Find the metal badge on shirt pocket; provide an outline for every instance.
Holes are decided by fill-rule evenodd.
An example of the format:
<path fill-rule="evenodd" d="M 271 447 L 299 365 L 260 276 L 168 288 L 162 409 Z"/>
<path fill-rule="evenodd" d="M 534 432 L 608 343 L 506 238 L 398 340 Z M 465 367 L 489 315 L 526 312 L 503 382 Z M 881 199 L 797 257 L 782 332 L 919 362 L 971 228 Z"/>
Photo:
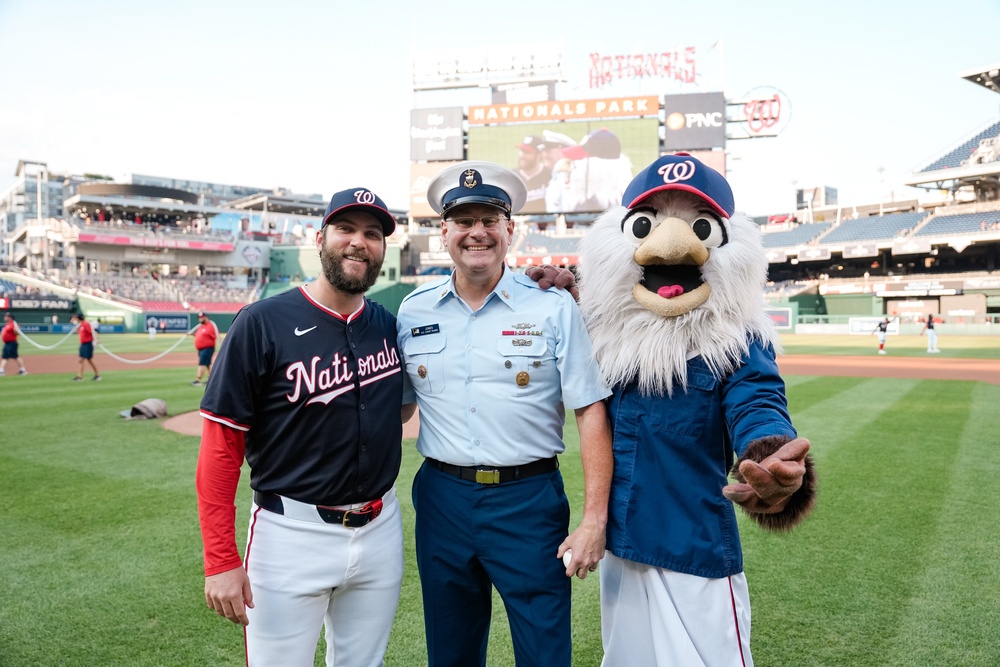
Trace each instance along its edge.
<path fill-rule="evenodd" d="M 409 339 L 404 343 L 403 351 L 406 367 L 406 371 L 413 386 L 418 392 L 429 394 L 438 394 L 444 390 L 444 352 L 447 340 L 444 334 L 432 333 Z"/>
<path fill-rule="evenodd" d="M 547 349 L 546 338 L 537 336 L 502 336 L 497 341 L 497 350 L 499 354 L 499 379 L 507 394 L 515 396 L 522 396 L 540 389 L 544 386 L 544 381 L 552 381 L 548 376 L 551 371 L 546 366 L 554 367 L 553 362 L 544 360 Z"/>

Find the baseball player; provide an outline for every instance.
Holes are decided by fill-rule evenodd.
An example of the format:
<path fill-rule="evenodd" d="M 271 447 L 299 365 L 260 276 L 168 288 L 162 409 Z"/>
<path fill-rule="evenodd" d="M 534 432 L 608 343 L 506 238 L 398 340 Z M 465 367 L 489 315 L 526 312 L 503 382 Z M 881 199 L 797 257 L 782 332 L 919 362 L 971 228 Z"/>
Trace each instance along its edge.
<path fill-rule="evenodd" d="M 935 329 L 935 320 L 933 314 L 928 314 L 924 326 L 921 331 L 921 336 L 925 331 L 927 335 L 927 353 L 939 353 L 940 351 L 937 346 L 937 333 Z"/>
<path fill-rule="evenodd" d="M 315 240 L 323 271 L 316 281 L 242 308 L 220 349 L 201 404 L 203 430 L 196 482 L 204 550 L 206 603 L 220 615 L 245 626 L 247 665 L 312 666 L 320 629 L 325 625 L 328 666 L 353 667 L 381 665 L 398 601 L 403 568 L 402 524 L 394 486 L 401 462 L 401 406 L 403 383 L 394 316 L 363 295 L 377 278 L 395 222 L 380 199 L 366 188 L 353 188 L 333 195 Z M 234 532 L 234 499 L 244 456 L 249 466 L 253 499 L 246 549 L 241 563 Z"/>
<path fill-rule="evenodd" d="M 101 377 L 93 359 L 94 343 L 100 344 L 100 340 L 97 331 L 86 321 L 82 312 L 71 315 L 71 323 L 74 325 L 79 336 L 80 346 L 79 344 L 78 374 L 71 380 L 76 381 L 83 381 L 83 376 L 85 363 L 89 364 L 94 373 L 93 381 L 101 381 Z"/>
<path fill-rule="evenodd" d="M 206 312 L 198 312 L 198 318 L 199 324 L 196 328 L 194 336 L 194 343 L 198 353 L 199 361 L 196 378 L 191 384 L 195 386 L 201 386 L 203 376 L 207 378 L 216 346 L 219 333 L 217 325 L 207 317 Z"/>
<path fill-rule="evenodd" d="M 568 293 L 540 289 L 535 283 L 505 266 L 504 259 L 515 229 L 510 216 L 524 205 L 528 188 L 514 172 L 489 162 L 465 162 L 442 171 L 428 187 L 427 201 L 442 217 L 442 239 L 456 267 L 452 276 L 420 287 L 405 298 L 398 311 L 399 342 L 412 391 L 404 391 L 404 400 L 419 403 L 421 425 L 417 448 L 426 459 L 413 480 L 416 553 L 423 597 L 429 666 L 485 665 L 494 587 L 503 600 L 510 624 L 516 662 L 520 666 L 568 667 L 571 663 L 571 579 L 595 571 L 604 552 L 612 458 L 610 434 L 603 399 L 611 393 L 599 380 L 584 322 Z M 570 511 L 556 457 L 564 451 L 563 426 L 567 410 L 576 412 L 585 481 L 583 513 L 578 529 L 568 532 Z"/>
<path fill-rule="evenodd" d="M 5 369 L 8 359 L 14 359 L 17 363 L 19 367 L 18 375 L 26 375 L 27 371 L 18 351 L 18 336 L 20 330 L 12 313 L 6 312 L 4 315 L 4 325 L 0 333 L 0 339 L 3 343 L 2 359 L 0 357 L 0 376 L 5 375 Z"/>
<path fill-rule="evenodd" d="M 873 334 L 877 333 L 879 343 L 878 354 L 883 355 L 887 353 L 884 348 L 887 335 L 887 330 L 891 320 L 887 317 L 885 317 L 882 322 L 878 323 L 876 327 L 873 331 Z"/>

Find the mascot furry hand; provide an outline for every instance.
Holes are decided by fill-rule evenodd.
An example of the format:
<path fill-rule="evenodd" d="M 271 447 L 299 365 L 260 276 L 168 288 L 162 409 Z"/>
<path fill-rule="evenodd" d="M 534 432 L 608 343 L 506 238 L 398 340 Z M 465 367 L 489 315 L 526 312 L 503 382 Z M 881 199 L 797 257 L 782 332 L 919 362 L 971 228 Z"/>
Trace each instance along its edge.
<path fill-rule="evenodd" d="M 774 357 L 779 344 L 775 328 L 765 313 L 763 291 L 768 266 L 755 222 L 735 211 L 732 190 L 724 177 L 688 154 L 663 156 L 638 174 L 624 193 L 623 206 L 606 211 L 582 240 L 579 273 L 580 301 L 603 378 L 615 391 L 608 408 L 614 426 L 615 465 L 608 547 L 619 556 L 707 577 L 726 569 L 709 554 L 689 557 L 664 541 L 644 538 L 641 531 L 654 528 L 655 512 L 670 524 L 677 515 L 687 517 L 685 528 L 728 540 L 727 515 L 735 502 L 764 529 L 789 530 L 809 514 L 815 503 L 816 481 L 807 440 L 798 438 L 790 422 L 784 390 Z M 641 510 L 643 503 L 658 506 L 652 515 Z M 725 485 L 730 471 L 738 483 Z"/>

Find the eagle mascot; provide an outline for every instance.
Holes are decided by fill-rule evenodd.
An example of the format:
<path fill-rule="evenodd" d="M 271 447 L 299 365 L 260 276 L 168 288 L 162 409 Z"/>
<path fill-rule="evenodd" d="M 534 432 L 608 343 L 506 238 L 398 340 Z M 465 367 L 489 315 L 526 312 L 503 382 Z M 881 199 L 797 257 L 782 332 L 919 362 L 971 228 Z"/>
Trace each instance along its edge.
<path fill-rule="evenodd" d="M 749 642 L 750 608 L 734 502 L 765 530 L 787 531 L 803 520 L 815 504 L 816 480 L 807 440 L 798 438 L 789 418 L 783 383 L 774 357 L 780 341 L 763 305 L 767 263 L 756 224 L 735 210 L 732 190 L 724 177 L 689 154 L 664 155 L 637 174 L 624 193 L 623 204 L 601 215 L 581 241 L 578 279 L 579 299 L 603 378 L 613 391 L 607 405 L 613 431 L 614 466 L 607 523 L 607 554 L 600 567 L 604 666 L 656 665 L 677 667 L 752 665 Z"/>

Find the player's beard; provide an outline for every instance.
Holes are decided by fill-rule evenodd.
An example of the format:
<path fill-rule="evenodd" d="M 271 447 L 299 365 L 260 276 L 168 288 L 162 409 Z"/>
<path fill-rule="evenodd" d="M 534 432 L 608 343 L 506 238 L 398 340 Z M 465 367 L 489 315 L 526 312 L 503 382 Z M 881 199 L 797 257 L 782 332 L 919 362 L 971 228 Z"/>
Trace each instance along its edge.
<path fill-rule="evenodd" d="M 344 253 L 334 249 L 329 250 L 322 246 L 319 252 L 324 275 L 331 286 L 340 291 L 349 294 L 364 294 L 377 280 L 380 272 L 384 257 L 378 257 L 366 256 L 368 260 L 364 274 L 360 277 L 350 277 L 343 270 Z M 358 255 L 354 252 L 353 257 Z"/>

